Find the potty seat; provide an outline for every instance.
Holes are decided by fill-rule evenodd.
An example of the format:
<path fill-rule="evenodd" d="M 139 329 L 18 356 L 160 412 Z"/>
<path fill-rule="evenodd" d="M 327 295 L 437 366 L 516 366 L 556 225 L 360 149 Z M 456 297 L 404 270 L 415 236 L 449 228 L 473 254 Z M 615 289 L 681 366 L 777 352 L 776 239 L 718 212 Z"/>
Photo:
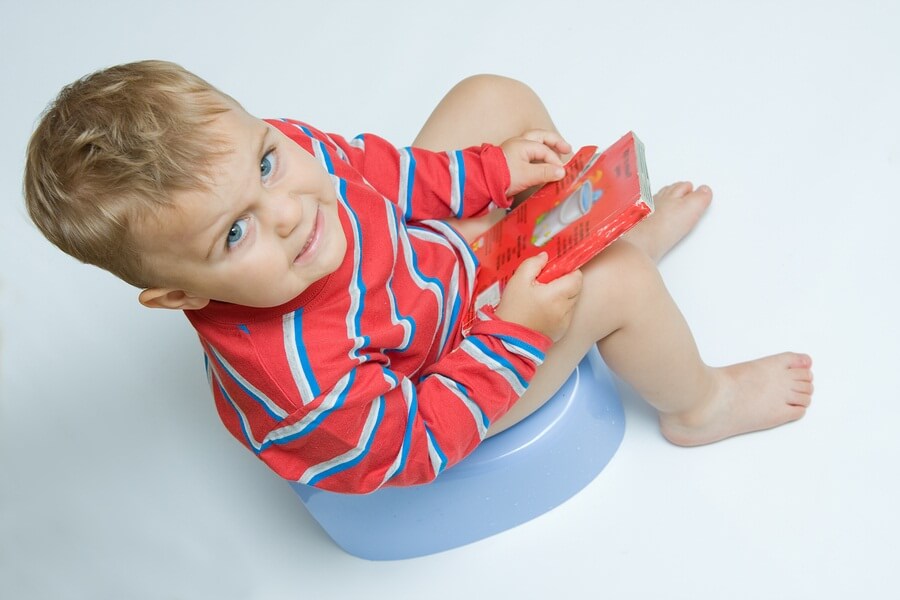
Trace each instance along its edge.
<path fill-rule="evenodd" d="M 422 556 L 461 546 L 500 532 L 530 520 L 563 503 L 593 480 L 616 453 L 624 434 L 624 411 L 609 371 L 596 349 L 592 349 L 556 394 L 536 412 L 514 426 L 482 442 L 471 454 L 430 483 L 421 486 L 384 488 L 367 495 L 340 494 L 297 483 L 291 484 L 308 510 L 336 544 L 349 554 L 372 560 L 392 560 Z"/>

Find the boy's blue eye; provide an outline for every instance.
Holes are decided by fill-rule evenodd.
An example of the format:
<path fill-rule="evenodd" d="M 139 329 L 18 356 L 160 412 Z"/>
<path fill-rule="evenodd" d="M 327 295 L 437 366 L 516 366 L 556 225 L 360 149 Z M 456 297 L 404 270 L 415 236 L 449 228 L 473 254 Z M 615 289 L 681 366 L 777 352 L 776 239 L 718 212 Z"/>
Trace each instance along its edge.
<path fill-rule="evenodd" d="M 232 247 L 241 241 L 247 233 L 248 224 L 246 219 L 240 219 L 233 223 L 227 235 L 227 247 Z"/>
<path fill-rule="evenodd" d="M 261 179 L 264 181 L 274 172 L 277 161 L 274 151 L 269 150 L 263 157 L 260 162 L 260 171 Z"/>

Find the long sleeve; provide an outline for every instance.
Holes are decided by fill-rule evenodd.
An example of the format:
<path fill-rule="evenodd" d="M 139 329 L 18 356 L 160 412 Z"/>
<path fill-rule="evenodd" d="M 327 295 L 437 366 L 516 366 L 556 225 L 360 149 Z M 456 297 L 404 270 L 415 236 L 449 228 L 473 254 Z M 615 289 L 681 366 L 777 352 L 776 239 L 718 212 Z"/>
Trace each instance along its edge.
<path fill-rule="evenodd" d="M 508 208 L 511 201 L 505 193 L 509 186 L 509 172 L 505 157 L 499 147 L 489 144 L 445 152 L 436 152 L 414 147 L 397 148 L 387 140 L 370 133 L 362 134 L 349 141 L 337 134 L 326 134 L 300 122 L 286 120 L 272 123 L 293 138 L 298 130 L 306 137 L 314 138 L 327 146 L 362 175 L 367 183 L 386 198 L 399 205 L 404 220 L 413 221 L 451 217 L 463 218 L 481 215 L 493 208 Z"/>
<path fill-rule="evenodd" d="M 283 478 L 339 492 L 364 494 L 385 485 L 400 486 L 429 483 L 445 469 L 460 461 L 480 443 L 492 421 L 505 413 L 526 389 L 550 342 L 546 337 L 522 327 L 484 315 L 461 344 L 424 370 L 415 382 L 393 370 L 386 354 L 372 353 L 325 390 L 311 385 L 308 404 L 268 394 L 248 380 L 213 347 L 204 343 L 209 359 L 207 366 L 215 397 L 228 430 Z"/>

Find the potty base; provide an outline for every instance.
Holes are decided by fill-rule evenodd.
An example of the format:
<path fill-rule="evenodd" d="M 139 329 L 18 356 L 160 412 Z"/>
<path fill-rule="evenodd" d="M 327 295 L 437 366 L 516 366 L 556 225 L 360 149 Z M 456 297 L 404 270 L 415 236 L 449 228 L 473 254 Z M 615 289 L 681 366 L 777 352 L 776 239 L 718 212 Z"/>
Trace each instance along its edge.
<path fill-rule="evenodd" d="M 581 490 L 598 475 L 616 452 L 624 435 L 624 412 L 610 373 L 596 350 L 592 350 L 556 394 L 540 409 L 513 427 L 484 441 L 463 461 L 442 473 L 434 482 L 422 486 L 384 488 L 367 495 L 338 494 L 296 483 L 291 484 L 312 515 L 339 546 L 352 555 L 372 560 L 389 560 L 416 557 L 454 548 L 489 536 L 530 520 L 557 506 Z"/>

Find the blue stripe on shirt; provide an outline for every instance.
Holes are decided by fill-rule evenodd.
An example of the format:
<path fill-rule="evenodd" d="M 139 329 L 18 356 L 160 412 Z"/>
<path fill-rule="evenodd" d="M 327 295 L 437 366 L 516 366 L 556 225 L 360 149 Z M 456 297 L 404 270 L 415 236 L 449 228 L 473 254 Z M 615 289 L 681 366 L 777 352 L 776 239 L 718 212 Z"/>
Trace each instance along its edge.
<path fill-rule="evenodd" d="M 466 338 L 464 343 L 470 343 L 475 346 L 489 359 L 494 361 L 514 376 L 523 389 L 527 389 L 528 385 L 528 381 L 523 377 L 508 359 L 493 351 L 483 342 L 474 336 L 471 336 Z"/>
<path fill-rule="evenodd" d="M 338 461 L 337 463 L 308 478 L 304 477 L 301 481 L 308 485 L 313 485 L 330 476 L 353 467 L 362 461 L 368 454 L 384 416 L 385 406 L 384 396 L 377 399 L 370 412 L 370 417 L 367 421 L 356 448 L 352 449 L 343 455 L 321 464 L 327 464 L 333 461 Z M 373 410 L 375 412 L 373 424 L 371 420 Z M 314 471 L 319 465 L 309 468 Z M 348 460 L 341 460 L 343 456 L 347 456 Z"/>
<path fill-rule="evenodd" d="M 456 214 L 456 218 L 462 218 L 465 211 L 465 192 L 466 172 L 464 158 L 462 151 L 456 150 L 456 156 L 459 182 L 458 186 L 459 192 L 459 205 Z"/>

